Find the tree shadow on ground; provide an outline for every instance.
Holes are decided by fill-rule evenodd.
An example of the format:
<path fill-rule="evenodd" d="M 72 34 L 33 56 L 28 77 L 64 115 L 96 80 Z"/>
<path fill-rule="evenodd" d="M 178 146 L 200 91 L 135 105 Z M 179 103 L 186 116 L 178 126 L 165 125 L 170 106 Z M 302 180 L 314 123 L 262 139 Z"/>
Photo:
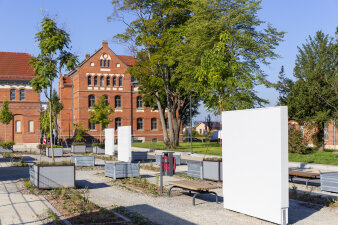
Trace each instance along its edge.
<path fill-rule="evenodd" d="M 83 188 L 89 187 L 87 188 L 90 189 L 96 189 L 108 187 L 110 186 L 105 183 L 93 183 L 86 180 L 76 180 L 76 187 Z"/>
<path fill-rule="evenodd" d="M 289 207 L 288 211 L 289 219 L 289 224 L 293 224 L 299 221 L 301 221 L 315 213 L 322 209 L 323 207 L 324 206 L 305 202 L 304 202 L 291 199 L 289 201 Z"/>
<path fill-rule="evenodd" d="M 10 167 L 0 167 L 0 181 L 13 180 L 15 180 L 23 178 L 28 178 L 29 176 L 29 168 L 27 167 L 14 167 L 8 166 Z"/>
<path fill-rule="evenodd" d="M 193 223 L 178 217 L 172 214 L 166 212 L 160 209 L 152 207 L 152 206 L 145 204 L 140 204 L 142 205 L 137 205 L 126 207 L 127 210 L 140 214 L 146 217 L 157 224 L 172 224 L 189 225 L 193 225 L 196 223 Z"/>

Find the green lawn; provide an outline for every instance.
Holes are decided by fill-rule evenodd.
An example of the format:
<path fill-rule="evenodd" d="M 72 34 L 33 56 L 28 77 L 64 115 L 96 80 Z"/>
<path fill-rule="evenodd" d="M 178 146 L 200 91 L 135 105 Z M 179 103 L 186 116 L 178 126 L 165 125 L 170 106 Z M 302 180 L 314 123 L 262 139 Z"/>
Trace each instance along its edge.
<path fill-rule="evenodd" d="M 338 155 L 331 153 L 335 150 L 326 150 L 322 152 L 316 151 L 312 151 L 309 153 L 304 155 L 292 153 L 289 153 L 289 162 L 299 162 L 310 163 L 321 164 L 338 165 Z M 206 151 L 208 143 L 193 142 L 193 152 L 201 154 L 220 155 L 220 145 L 214 142 L 210 143 L 207 153 Z M 154 149 L 165 150 L 166 148 L 163 142 L 148 142 L 144 143 L 132 143 L 132 147 L 140 147 Z M 180 152 L 190 152 L 190 142 L 181 142 L 179 147 L 173 150 Z"/>
<path fill-rule="evenodd" d="M 302 155 L 301 154 L 289 153 L 289 161 L 296 162 L 314 163 L 317 164 L 323 164 L 338 165 L 338 155 L 336 155 L 332 153 L 334 150 L 326 150 L 322 152 L 316 151 L 314 150 L 308 154 Z"/>
<path fill-rule="evenodd" d="M 208 147 L 208 151 L 207 152 L 207 147 L 208 143 L 197 142 L 193 142 L 192 144 L 193 152 L 196 153 L 201 154 L 220 155 L 221 149 L 220 144 L 214 143 L 216 142 L 211 142 Z M 132 143 L 133 148 L 134 147 L 140 147 L 153 149 L 166 150 L 166 148 L 163 142 L 146 142 L 144 143 Z M 179 147 L 178 147 L 173 151 L 184 152 L 190 152 L 190 142 L 181 142 Z"/>

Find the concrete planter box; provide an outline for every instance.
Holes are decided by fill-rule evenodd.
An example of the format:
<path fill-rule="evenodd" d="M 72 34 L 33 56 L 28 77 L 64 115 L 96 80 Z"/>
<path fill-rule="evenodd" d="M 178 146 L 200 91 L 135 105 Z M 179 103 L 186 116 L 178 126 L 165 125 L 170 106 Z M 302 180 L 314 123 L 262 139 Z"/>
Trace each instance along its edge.
<path fill-rule="evenodd" d="M 146 160 L 148 159 L 147 152 L 136 151 L 132 151 L 132 162 L 134 162 Z"/>
<path fill-rule="evenodd" d="M 30 165 L 29 170 L 31 183 L 35 185 L 37 188 L 42 189 L 46 189 L 75 187 L 75 164 L 71 165 L 45 166 L 37 165 L 33 164 L 35 165 Z"/>
<path fill-rule="evenodd" d="M 95 166 L 95 157 L 93 156 L 74 156 L 73 155 L 72 160 L 75 164 L 75 166 Z"/>
<path fill-rule="evenodd" d="M 105 149 L 101 148 L 97 146 L 95 146 L 91 149 L 93 149 L 93 153 L 98 154 L 105 154 Z"/>
<path fill-rule="evenodd" d="M 175 157 L 176 161 L 176 165 L 181 165 L 181 155 L 172 155 Z M 160 166 L 160 160 L 162 155 L 155 155 L 155 160 L 156 158 L 155 164 L 159 166 Z"/>
<path fill-rule="evenodd" d="M 62 157 L 63 155 L 63 148 L 53 148 L 54 153 L 54 157 Z M 51 157 L 52 157 L 52 153 L 51 148 L 46 148 L 46 156 Z"/>
<path fill-rule="evenodd" d="M 330 172 L 326 173 L 322 173 L 320 174 L 321 190 L 324 191 L 333 192 L 338 193 L 338 172 Z"/>
<path fill-rule="evenodd" d="M 222 181 L 222 161 L 202 161 L 203 173 L 203 179 L 219 181 Z"/>
<path fill-rule="evenodd" d="M 71 152 L 74 153 L 85 153 L 86 151 L 86 145 L 72 145 L 71 148 Z"/>
<path fill-rule="evenodd" d="M 203 179 L 203 162 L 201 161 L 187 161 L 188 169 L 188 176 L 195 177 L 202 179 Z"/>
<path fill-rule="evenodd" d="M 131 177 L 135 177 L 139 176 L 140 166 L 140 164 L 139 163 L 119 162 L 106 162 L 105 165 L 105 176 L 113 178 L 113 179 Z"/>

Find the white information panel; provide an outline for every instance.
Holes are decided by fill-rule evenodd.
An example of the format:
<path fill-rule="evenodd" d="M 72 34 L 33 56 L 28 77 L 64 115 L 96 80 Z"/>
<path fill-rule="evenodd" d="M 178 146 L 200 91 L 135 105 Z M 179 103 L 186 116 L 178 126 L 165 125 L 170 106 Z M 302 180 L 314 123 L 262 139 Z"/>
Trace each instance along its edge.
<path fill-rule="evenodd" d="M 108 155 L 114 155 L 114 128 L 110 128 L 108 129 L 109 128 L 105 129 L 105 154 Z"/>
<path fill-rule="evenodd" d="M 223 182 L 224 208 L 276 223 L 279 224 L 288 224 L 288 218 L 289 197 L 288 192 L 288 120 L 287 107 L 284 106 L 280 107 L 273 107 L 254 109 L 222 112 L 222 143 L 223 165 Z"/>
<path fill-rule="evenodd" d="M 131 162 L 132 155 L 131 148 L 131 126 L 121 126 L 119 127 L 118 128 L 118 161 Z"/>

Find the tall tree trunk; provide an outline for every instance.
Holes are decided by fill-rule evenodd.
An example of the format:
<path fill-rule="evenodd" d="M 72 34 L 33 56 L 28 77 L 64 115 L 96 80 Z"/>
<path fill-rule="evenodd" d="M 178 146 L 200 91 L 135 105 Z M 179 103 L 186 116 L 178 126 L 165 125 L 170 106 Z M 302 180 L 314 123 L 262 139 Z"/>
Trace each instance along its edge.
<path fill-rule="evenodd" d="M 49 101 L 50 105 L 50 145 L 51 149 L 50 147 L 52 154 L 52 161 L 55 162 L 54 155 L 53 145 L 52 130 L 53 130 L 52 127 L 53 129 L 52 124 L 52 81 L 50 81 L 50 97 Z"/>
<path fill-rule="evenodd" d="M 160 116 L 161 126 L 162 124 L 163 136 L 165 145 L 168 146 L 169 143 L 167 130 L 166 128 L 166 124 L 164 114 L 165 112 L 163 111 L 161 103 L 159 99 L 159 95 L 157 91 L 156 94 L 156 100 L 158 108 L 158 109 Z"/>
<path fill-rule="evenodd" d="M 5 142 L 7 142 L 7 125 L 9 124 L 5 124 Z"/>

